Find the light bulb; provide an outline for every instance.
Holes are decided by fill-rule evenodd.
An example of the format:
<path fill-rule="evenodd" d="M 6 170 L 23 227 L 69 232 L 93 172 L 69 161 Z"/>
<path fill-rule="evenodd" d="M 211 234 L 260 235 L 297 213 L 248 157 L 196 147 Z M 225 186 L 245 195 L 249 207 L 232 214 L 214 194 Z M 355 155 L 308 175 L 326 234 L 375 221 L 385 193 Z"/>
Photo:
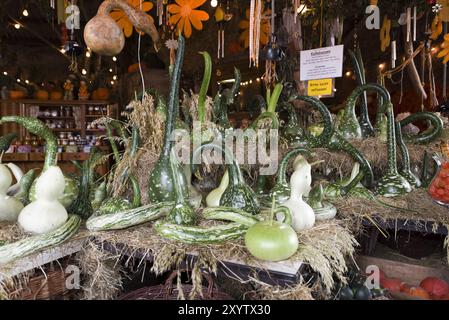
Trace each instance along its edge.
<path fill-rule="evenodd" d="M 64 48 L 63 48 L 59 51 L 63 54 L 67 53 L 66 52 Z"/>
<path fill-rule="evenodd" d="M 86 69 L 82 69 L 82 74 L 85 75 L 87 74 L 87 70 Z"/>
<path fill-rule="evenodd" d="M 111 85 L 114 85 L 116 83 L 113 81 L 111 81 Z"/>
<path fill-rule="evenodd" d="M 109 72 L 112 73 L 113 71 L 112 67 L 111 69 L 110 67 Z"/>
<path fill-rule="evenodd" d="M 20 29 L 21 28 L 21 24 L 19 23 L 17 23 L 13 26 L 17 29 Z"/>
<path fill-rule="evenodd" d="M 29 84 L 29 80 L 25 80 L 25 83 L 28 84 Z"/>
<path fill-rule="evenodd" d="M 6 77 L 8 74 L 5 70 L 3 73 Z"/>
<path fill-rule="evenodd" d="M 22 81 L 19 79 L 17 79 L 17 82 L 20 83 Z"/>
<path fill-rule="evenodd" d="M 112 59 L 115 63 L 117 61 L 117 57 L 114 56 Z"/>
<path fill-rule="evenodd" d="M 211 0 L 211 6 L 215 8 L 216 6 L 217 8 L 218 2 L 217 0 Z"/>
<path fill-rule="evenodd" d="M 87 51 L 86 54 L 85 54 L 88 59 L 89 57 L 90 59 L 91 55 L 90 51 Z"/>
<path fill-rule="evenodd" d="M 113 78 L 113 80 L 117 80 L 118 76 L 117 78 L 117 75 L 114 75 Z"/>
<path fill-rule="evenodd" d="M 22 16 L 28 17 L 29 15 L 29 13 L 27 9 L 24 9 L 22 13 L 24 15 Z"/>

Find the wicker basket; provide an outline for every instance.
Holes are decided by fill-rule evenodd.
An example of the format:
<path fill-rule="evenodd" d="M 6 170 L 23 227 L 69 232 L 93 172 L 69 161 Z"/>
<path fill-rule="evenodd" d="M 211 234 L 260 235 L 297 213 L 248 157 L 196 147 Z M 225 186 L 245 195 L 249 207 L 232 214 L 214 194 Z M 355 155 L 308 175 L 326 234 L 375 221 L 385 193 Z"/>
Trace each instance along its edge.
<path fill-rule="evenodd" d="M 118 300 L 178 300 L 178 288 L 174 283 L 179 272 L 175 269 L 168 277 L 164 285 L 160 285 L 142 288 L 119 297 Z M 198 296 L 195 300 L 233 300 L 233 298 L 225 293 L 221 292 L 216 286 L 212 277 L 209 273 L 203 273 L 204 278 L 207 280 L 208 286 L 202 288 L 203 296 Z M 194 286 L 190 284 L 183 284 L 182 289 L 185 297 L 188 297 Z M 186 272 L 184 269 L 182 272 Z"/>
<path fill-rule="evenodd" d="M 37 276 L 31 277 L 20 289 L 16 289 L 16 292 L 10 292 L 10 295 L 16 300 L 48 300 L 56 298 L 61 298 L 69 292 L 66 285 L 66 275 L 63 269 L 59 270 L 53 270 Z"/>

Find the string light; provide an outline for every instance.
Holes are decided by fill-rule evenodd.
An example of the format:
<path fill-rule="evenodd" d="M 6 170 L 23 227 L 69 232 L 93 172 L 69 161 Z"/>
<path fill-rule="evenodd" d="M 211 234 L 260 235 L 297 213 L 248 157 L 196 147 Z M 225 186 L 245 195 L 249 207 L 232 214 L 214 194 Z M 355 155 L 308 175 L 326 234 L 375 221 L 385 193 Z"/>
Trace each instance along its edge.
<path fill-rule="evenodd" d="M 6 77 L 8 75 L 7 71 L 4 71 L 3 73 Z"/>
<path fill-rule="evenodd" d="M 19 23 L 15 23 L 14 26 L 17 30 L 21 28 L 21 24 Z"/>
<path fill-rule="evenodd" d="M 257 78 L 256 81 L 259 82 L 262 80 L 259 78 Z"/>
<path fill-rule="evenodd" d="M 61 51 L 60 52 L 63 54 L 67 53 L 66 52 L 64 48 L 63 48 L 59 50 Z"/>
<path fill-rule="evenodd" d="M 112 73 L 113 71 L 112 67 L 111 69 L 110 67 L 109 72 Z"/>
<path fill-rule="evenodd" d="M 211 0 L 211 6 L 215 8 L 216 6 L 217 8 L 218 2 L 217 0 Z"/>
<path fill-rule="evenodd" d="M 22 81 L 19 79 L 17 79 L 17 82 L 20 83 Z"/>
<path fill-rule="evenodd" d="M 85 75 L 87 74 L 87 70 L 86 69 L 82 69 L 82 74 Z"/>
<path fill-rule="evenodd" d="M 111 81 L 111 85 L 114 85 L 116 83 L 113 81 Z"/>
<path fill-rule="evenodd" d="M 28 17 L 29 15 L 29 13 L 27 9 L 24 9 L 22 13 L 23 16 Z"/>
<path fill-rule="evenodd" d="M 29 80 L 25 80 L 25 83 L 28 84 L 30 83 Z"/>
<path fill-rule="evenodd" d="M 436 47 L 432 47 L 431 52 L 433 54 L 437 53 L 438 52 L 438 48 Z"/>
<path fill-rule="evenodd" d="M 351 77 L 352 73 L 351 71 L 347 71 L 345 75 L 347 76 L 345 77 Z"/>
<path fill-rule="evenodd" d="M 115 63 L 117 61 L 117 57 L 114 56 L 112 59 Z"/>
<path fill-rule="evenodd" d="M 378 66 L 380 70 L 383 70 L 385 67 L 385 63 L 380 63 L 382 64 L 378 64 L 380 65 Z"/>
<path fill-rule="evenodd" d="M 115 74 L 113 77 L 113 80 L 117 80 L 118 78 L 117 74 L 116 76 Z"/>
<path fill-rule="evenodd" d="M 86 54 L 85 54 L 87 58 L 90 58 L 91 56 L 91 52 L 89 51 L 87 51 Z"/>

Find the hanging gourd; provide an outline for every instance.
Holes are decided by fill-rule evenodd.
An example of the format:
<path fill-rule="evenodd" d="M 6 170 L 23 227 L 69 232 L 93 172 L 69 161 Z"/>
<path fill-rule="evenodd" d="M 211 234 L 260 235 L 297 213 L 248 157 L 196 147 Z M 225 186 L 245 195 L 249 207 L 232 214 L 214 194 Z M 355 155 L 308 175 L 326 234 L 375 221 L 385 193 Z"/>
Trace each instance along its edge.
<path fill-rule="evenodd" d="M 67 221 L 68 217 L 67 211 L 64 207 L 58 200 L 64 193 L 65 183 L 64 175 L 59 167 L 55 166 L 49 168 L 37 179 L 36 188 L 36 200 L 31 203 L 21 211 L 18 220 L 20 226 L 27 232 L 35 234 L 44 234 L 55 230 L 62 226 Z"/>
<path fill-rule="evenodd" d="M 155 48 L 160 39 L 159 34 L 154 24 L 154 20 L 144 12 L 136 9 L 128 3 L 123 0 L 105 0 L 100 6 L 96 16 L 91 19 L 86 25 L 84 31 L 84 39 L 87 46 L 94 52 L 101 55 L 113 56 L 118 54 L 124 49 L 125 39 L 122 29 L 110 15 L 113 9 L 121 9 L 133 25 L 138 29 L 149 35 L 154 42 Z"/>
<path fill-rule="evenodd" d="M 197 9 L 204 4 L 207 0 L 193 0 L 189 1 L 181 0 L 175 0 L 176 4 L 172 4 L 168 5 L 168 11 L 171 15 L 170 20 L 169 19 L 171 25 L 177 25 L 177 30 L 187 38 L 190 38 L 192 34 L 192 26 L 197 30 L 203 30 L 203 22 L 209 20 L 209 14 L 202 10 Z"/>
<path fill-rule="evenodd" d="M 115 21 L 118 25 L 123 31 L 126 38 L 132 37 L 134 27 L 132 22 L 130 20 L 124 10 L 118 9 L 113 9 L 110 15 Z M 148 1 L 136 0 L 127 0 L 126 2 L 133 8 L 136 10 L 139 10 L 146 13 L 152 10 L 154 6 L 152 2 Z M 148 18 L 153 22 L 153 18 L 147 13 Z M 141 32 L 137 29 L 136 27 L 136 32 Z"/>
<path fill-rule="evenodd" d="M 16 222 L 20 212 L 23 208 L 22 204 L 19 200 L 14 197 L 8 196 L 7 193 L 12 183 L 12 176 L 8 168 L 4 165 L 0 163 L 0 222 L 4 221 L 9 222 Z"/>
<path fill-rule="evenodd" d="M 315 214 L 312 208 L 303 200 L 303 196 L 308 196 L 311 189 L 312 176 L 311 171 L 311 166 L 301 154 L 295 161 L 294 166 L 294 172 L 291 177 L 290 182 L 291 190 L 290 199 L 282 205 L 290 209 L 292 216 L 293 224 L 293 229 L 298 232 L 312 228 L 315 223 Z"/>

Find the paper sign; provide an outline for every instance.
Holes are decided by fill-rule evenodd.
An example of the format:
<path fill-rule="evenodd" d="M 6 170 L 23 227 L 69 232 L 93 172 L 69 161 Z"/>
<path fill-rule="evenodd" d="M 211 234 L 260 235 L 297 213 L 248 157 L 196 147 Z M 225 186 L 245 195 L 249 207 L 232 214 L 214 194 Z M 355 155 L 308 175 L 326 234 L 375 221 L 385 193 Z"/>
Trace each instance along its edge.
<path fill-rule="evenodd" d="M 314 96 L 312 97 L 323 96 L 331 96 L 333 93 L 333 79 L 322 79 L 318 80 L 312 80 L 308 81 L 308 96 Z"/>
<path fill-rule="evenodd" d="M 338 45 L 340 46 L 335 46 L 304 51 L 301 51 L 300 56 L 300 80 L 303 81 L 342 77 L 343 67 L 343 61 L 344 45 Z"/>

